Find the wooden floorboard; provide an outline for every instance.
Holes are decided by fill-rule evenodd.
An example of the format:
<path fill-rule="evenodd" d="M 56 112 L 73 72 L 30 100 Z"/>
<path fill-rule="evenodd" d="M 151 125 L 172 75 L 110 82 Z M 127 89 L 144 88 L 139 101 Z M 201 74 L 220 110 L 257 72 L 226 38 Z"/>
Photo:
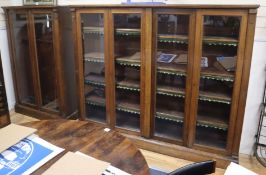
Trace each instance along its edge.
<path fill-rule="evenodd" d="M 150 168 L 152 168 L 166 172 L 170 172 L 176 169 L 191 163 L 194 163 L 183 159 L 179 159 L 174 157 L 169 156 L 160 154 L 153 152 L 141 149 L 141 151 L 145 158 Z M 255 172 L 260 175 L 266 175 L 266 168 L 261 165 L 256 159 L 257 158 L 248 155 L 240 154 L 239 159 L 239 164 L 250 170 Z M 16 113 L 12 111 L 10 114 L 11 118 L 11 122 L 14 123 L 18 124 L 27 122 L 36 121 L 37 119 L 21 114 Z M 212 175 L 222 175 L 224 174 L 225 170 L 217 168 L 215 173 Z"/>

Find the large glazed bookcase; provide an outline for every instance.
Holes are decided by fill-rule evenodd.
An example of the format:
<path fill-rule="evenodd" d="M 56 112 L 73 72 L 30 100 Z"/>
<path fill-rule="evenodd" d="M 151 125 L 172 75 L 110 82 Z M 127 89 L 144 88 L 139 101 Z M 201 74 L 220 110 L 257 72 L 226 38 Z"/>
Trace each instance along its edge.
<path fill-rule="evenodd" d="M 19 7 L 4 7 L 6 16 L 9 41 L 10 54 L 12 66 L 13 78 L 15 87 L 16 103 L 15 108 L 16 112 L 22 113 L 28 115 L 41 119 L 50 118 L 69 118 L 73 116 L 77 113 L 76 108 L 75 87 L 74 80 L 75 82 L 74 63 L 74 53 L 71 49 L 73 44 L 72 39 L 70 43 L 68 38 L 62 36 L 67 35 L 71 35 L 72 31 L 66 27 L 68 21 L 64 21 L 66 15 L 59 15 L 59 12 L 56 7 L 47 7 L 21 6 Z"/>
<path fill-rule="evenodd" d="M 131 138 L 139 147 L 161 153 L 196 161 L 210 159 L 217 159 L 219 167 L 225 167 L 229 161 L 237 161 L 244 113 L 252 52 L 257 5 L 224 5 L 220 6 L 204 5 L 109 5 L 95 5 L 93 6 L 72 6 L 68 7 L 72 14 L 73 28 L 73 35 L 75 39 L 76 71 L 79 115 L 82 120 L 88 120 L 117 130 Z"/>

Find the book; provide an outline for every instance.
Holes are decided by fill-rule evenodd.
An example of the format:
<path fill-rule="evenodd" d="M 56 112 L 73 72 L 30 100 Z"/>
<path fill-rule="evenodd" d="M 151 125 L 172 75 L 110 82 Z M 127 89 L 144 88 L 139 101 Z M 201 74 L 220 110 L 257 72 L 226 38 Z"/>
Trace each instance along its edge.
<path fill-rule="evenodd" d="M 217 61 L 218 62 L 219 62 L 226 71 L 235 71 L 236 65 L 236 56 L 232 57 L 228 57 L 220 56 L 221 57 L 216 57 Z"/>
<path fill-rule="evenodd" d="M 173 61 L 174 59 L 174 57 L 175 59 L 177 55 L 173 54 L 169 54 L 161 53 L 159 56 L 158 60 L 156 61 L 160 62 L 169 63 Z"/>
<path fill-rule="evenodd" d="M 201 60 L 201 67 L 204 68 L 208 67 L 208 58 L 206 57 L 202 57 Z"/>

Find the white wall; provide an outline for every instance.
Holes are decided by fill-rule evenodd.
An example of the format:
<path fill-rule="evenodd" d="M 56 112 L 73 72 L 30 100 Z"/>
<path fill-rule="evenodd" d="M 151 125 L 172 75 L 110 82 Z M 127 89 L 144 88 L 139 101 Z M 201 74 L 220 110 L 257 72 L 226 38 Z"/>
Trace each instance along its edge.
<path fill-rule="evenodd" d="M 15 104 L 14 86 L 13 85 L 11 68 L 10 63 L 9 54 L 9 50 L 7 40 L 7 34 L 6 30 L 5 17 L 3 13 L 3 10 L 0 8 L 0 46 L 1 55 L 3 71 L 5 81 L 5 85 L 7 97 L 8 104 L 9 106 L 9 110 L 13 109 Z M 12 5 L 15 3 L 9 0 L 0 0 L 0 7 L 5 6 Z"/>
<path fill-rule="evenodd" d="M 258 126 L 259 116 L 260 114 L 259 107 L 262 101 L 263 95 L 263 91 L 266 75 L 265 71 L 266 69 L 266 0 L 259 0 L 261 6 L 258 10 L 255 37 L 255 41 L 253 49 L 253 54 L 251 68 L 250 79 L 247 100 L 243 128 L 241 140 L 240 151 L 242 153 L 248 154 L 252 154 L 255 140 L 255 136 Z M 266 133 L 263 134 L 266 135 Z"/>
<path fill-rule="evenodd" d="M 241 140 L 240 153 L 251 154 L 255 140 L 255 136 L 257 128 L 259 117 L 259 107 L 262 101 L 264 82 L 266 77 L 265 75 L 266 57 L 265 59 L 266 51 L 266 0 L 223 0 L 225 1 L 217 0 L 167 0 L 166 3 L 195 4 L 246 4 L 250 3 L 252 4 L 256 3 L 261 5 L 258 11 L 257 25 L 256 26 L 255 41 L 253 51 L 253 59 L 251 67 L 251 73 L 249 87 L 248 92 L 247 103 L 245 111 L 245 116 Z M 0 44 L 1 54 L 3 61 L 3 66 L 6 85 L 9 107 L 11 110 L 14 106 L 15 100 L 14 95 L 13 86 L 10 67 L 9 55 L 7 47 L 6 30 L 3 21 L 3 17 L 0 10 Z M 58 0 L 58 5 L 87 4 L 91 4 L 96 1 L 80 0 Z M 0 0 L 0 6 L 7 5 L 21 5 L 23 0 Z M 107 3 L 110 4 L 119 4 L 122 0 L 98 0 L 97 4 Z"/>

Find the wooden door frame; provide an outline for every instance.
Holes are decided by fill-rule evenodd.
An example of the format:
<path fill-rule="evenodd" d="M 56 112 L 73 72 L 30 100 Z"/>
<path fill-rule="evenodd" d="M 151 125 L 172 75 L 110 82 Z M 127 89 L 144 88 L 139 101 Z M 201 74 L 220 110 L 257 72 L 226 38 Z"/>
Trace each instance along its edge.
<path fill-rule="evenodd" d="M 15 93 L 17 104 L 21 104 L 35 109 L 38 109 L 38 94 L 37 89 L 35 76 L 34 63 L 32 59 L 33 55 L 32 50 L 31 35 L 30 14 L 29 10 L 27 9 L 15 9 L 9 10 L 11 9 L 5 9 L 7 21 L 8 38 L 10 45 L 9 43 L 10 57 L 11 55 L 12 72 L 13 82 L 15 86 Z M 13 31 L 13 20 L 10 18 L 13 17 L 9 14 L 11 13 L 18 14 L 22 14 L 26 16 L 27 30 L 28 39 L 29 47 L 29 60 L 31 64 L 30 66 L 31 70 L 33 85 L 34 94 L 35 98 L 35 104 L 33 104 L 22 102 L 19 96 L 20 92 L 20 86 L 18 82 L 19 82 L 17 78 L 17 68 L 16 57 L 17 57 L 15 49 L 14 40 L 15 39 Z"/>
<path fill-rule="evenodd" d="M 106 107 L 106 125 L 110 127 L 110 123 L 111 117 L 110 118 L 111 111 L 109 103 L 110 99 L 110 90 L 108 87 L 110 86 L 109 73 L 109 50 L 108 44 L 109 40 L 108 33 L 108 20 L 108 10 L 99 8 L 97 8 L 77 9 L 73 8 L 72 10 L 71 8 L 72 13 L 73 31 L 75 46 L 75 64 L 77 87 L 78 103 L 79 111 L 79 118 L 82 120 L 86 120 L 86 106 L 84 94 L 85 90 L 84 89 L 84 68 L 83 47 L 83 43 L 82 38 L 83 38 L 81 22 L 81 14 L 103 14 L 104 18 L 104 51 L 105 77 L 105 81 L 106 87 L 105 85 Z"/>
<path fill-rule="evenodd" d="M 242 131 L 243 123 L 245 112 L 246 102 L 248 89 L 250 72 L 252 57 L 253 47 L 255 32 L 256 21 L 257 13 L 257 9 L 250 9 L 248 12 L 248 20 L 246 36 L 245 51 L 243 67 L 242 74 L 241 88 L 239 94 L 241 94 L 240 97 L 238 107 L 237 119 L 235 128 L 235 132 L 234 136 L 233 143 L 232 153 L 234 157 L 237 157 L 239 153 L 239 149 Z"/>
<path fill-rule="evenodd" d="M 66 115 L 67 107 L 66 88 L 64 84 L 64 71 L 63 64 L 64 58 L 62 58 L 61 41 L 61 37 L 60 30 L 61 32 L 59 21 L 59 14 L 58 9 L 52 9 L 53 27 L 53 44 L 54 50 L 55 70 L 56 76 L 58 81 L 57 82 L 56 89 L 57 87 L 58 97 L 57 97 L 59 108 L 59 112 L 60 116 L 65 115 Z"/>
<path fill-rule="evenodd" d="M 190 115 L 190 102 L 192 85 L 191 82 L 193 70 L 194 47 L 194 41 L 193 41 L 195 33 L 195 10 L 193 9 L 155 9 L 153 15 L 154 15 L 153 20 L 153 27 L 154 33 L 153 31 L 154 46 L 153 50 L 157 52 L 157 32 L 158 28 L 157 23 L 157 16 L 160 14 L 186 15 L 190 16 L 189 17 L 189 22 L 188 43 L 188 62 L 187 69 L 186 73 L 187 73 L 186 79 L 185 98 L 184 120 L 183 129 L 183 136 L 181 141 L 174 141 L 174 142 L 168 139 L 159 138 L 154 135 L 153 137 L 160 140 L 172 143 L 175 143 L 189 147 L 188 140 L 189 135 Z M 153 58 L 153 67 L 154 69 L 152 75 L 153 73 L 153 83 L 155 83 L 151 86 L 154 87 L 152 94 L 153 94 L 154 103 L 152 107 L 153 109 L 152 117 L 153 127 L 155 126 L 155 120 L 154 115 L 155 117 L 156 99 L 156 91 L 157 79 L 156 74 L 157 76 L 156 66 L 157 66 L 155 61 Z M 156 53 L 153 52 L 154 56 Z M 153 129 L 152 128 L 154 134 L 154 127 Z"/>
<path fill-rule="evenodd" d="M 227 10 L 214 10 L 198 9 L 196 15 L 196 27 L 195 46 L 195 50 L 193 70 L 193 76 L 192 83 L 193 85 L 191 102 L 190 107 L 191 105 L 191 119 L 190 123 L 191 123 L 190 127 L 191 135 L 189 138 L 189 143 L 193 148 L 205 151 L 223 154 L 231 155 L 232 151 L 233 143 L 233 137 L 235 133 L 236 121 L 239 116 L 237 116 L 237 111 L 239 100 L 239 96 L 241 81 L 242 73 L 244 58 L 243 52 L 245 48 L 246 37 L 247 19 L 247 10 L 233 10 L 235 11 Z M 239 29 L 240 29 L 239 34 L 239 42 L 237 52 L 237 69 L 236 69 L 234 85 L 232 97 L 230 116 L 228 121 L 229 126 L 227 136 L 227 144 L 225 149 L 222 149 L 209 146 L 194 144 L 195 140 L 197 115 L 198 99 L 199 92 L 200 70 L 201 72 L 200 64 L 200 60 L 202 53 L 203 24 L 203 15 L 224 16 L 237 16 L 241 17 L 241 23 Z"/>
<path fill-rule="evenodd" d="M 20 99 L 18 93 L 19 95 L 19 84 L 17 80 L 16 63 L 15 59 L 16 57 L 14 45 L 14 41 L 13 24 L 13 20 L 11 19 L 12 13 L 18 14 L 16 13 L 19 12 L 23 12 L 27 17 L 27 11 L 21 10 L 23 11 L 19 11 L 11 10 L 5 8 L 4 11 L 5 11 L 6 21 L 7 32 L 9 44 L 9 50 L 11 59 L 11 63 L 12 73 L 13 81 L 15 92 L 16 103 L 22 103 Z"/>
<path fill-rule="evenodd" d="M 62 97 L 64 96 L 62 93 L 62 88 L 60 85 L 63 80 L 62 79 L 61 73 L 62 71 L 62 67 L 59 60 L 61 56 L 59 42 L 60 44 L 59 35 L 59 26 L 57 12 L 52 9 L 33 9 L 29 11 L 29 13 L 30 23 L 32 36 L 31 39 L 33 46 L 34 49 L 32 49 L 33 55 L 34 64 L 36 73 L 35 78 L 39 81 L 37 82 L 38 100 L 38 106 L 39 110 L 55 114 L 60 114 L 62 111 Z M 56 88 L 58 88 L 58 99 L 59 111 L 50 110 L 45 108 L 43 108 L 43 104 L 42 93 L 41 83 L 39 71 L 38 55 L 37 50 L 37 45 L 35 31 L 35 25 L 34 15 L 36 15 L 37 14 L 50 14 L 52 17 L 53 27 L 52 25 L 53 33 L 53 52 L 55 67 L 55 72 L 57 80 L 55 89 Z"/>
<path fill-rule="evenodd" d="M 111 128 L 114 128 L 123 132 L 132 134 L 136 135 L 140 135 L 145 137 L 150 134 L 149 133 L 149 128 L 151 127 L 146 125 L 149 120 L 150 119 L 148 119 L 144 121 L 144 114 L 147 109 L 145 109 L 145 103 L 144 99 L 145 95 L 145 82 L 145 67 L 144 69 L 145 61 L 145 40 L 144 36 L 145 30 L 145 8 L 110 8 L 109 15 L 109 34 L 108 32 L 110 44 L 109 43 L 110 60 L 109 64 L 110 68 L 110 71 L 109 76 L 111 76 L 110 79 L 110 95 L 112 95 L 110 103 L 110 109 L 112 109 L 111 118 Z M 114 38 L 114 20 L 113 15 L 116 14 L 140 14 L 141 16 L 141 47 L 140 45 L 141 51 L 141 57 L 140 78 L 140 128 L 140 132 L 137 132 L 129 130 L 122 128 L 116 127 L 116 112 L 115 108 L 116 104 L 116 100 L 115 73 L 115 56 L 114 52 L 115 48 L 114 47 L 115 43 Z"/>

